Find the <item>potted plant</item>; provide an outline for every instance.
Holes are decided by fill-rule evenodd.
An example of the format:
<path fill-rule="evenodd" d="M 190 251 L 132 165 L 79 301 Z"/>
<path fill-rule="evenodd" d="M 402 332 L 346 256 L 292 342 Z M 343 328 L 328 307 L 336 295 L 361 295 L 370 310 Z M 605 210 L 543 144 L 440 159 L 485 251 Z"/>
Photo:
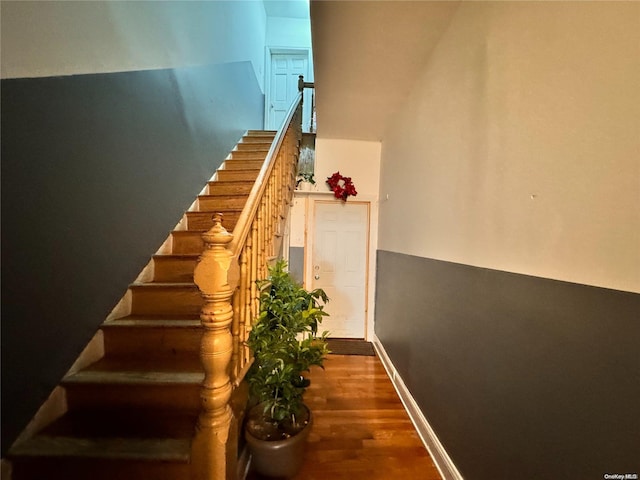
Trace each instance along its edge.
<path fill-rule="evenodd" d="M 305 442 L 311 427 L 311 411 L 303 404 L 303 395 L 310 382 L 301 375 L 315 365 L 322 367 L 324 358 L 328 352 L 325 332 L 319 336 L 318 327 L 326 313 L 322 310 L 328 299 L 322 288 L 308 292 L 292 278 L 286 270 L 286 262 L 279 260 L 269 271 L 269 278 L 257 283 L 261 290 L 259 316 L 249 335 L 247 342 L 254 356 L 254 361 L 247 375 L 250 391 L 250 409 L 245 427 L 245 436 L 252 454 L 252 468 L 259 473 L 269 476 L 289 477 L 295 475 L 302 464 Z"/>
<path fill-rule="evenodd" d="M 314 173 L 300 172 L 302 173 L 298 173 L 296 181 L 296 188 L 303 191 L 311 191 L 311 186 L 316 184 L 314 177 Z"/>

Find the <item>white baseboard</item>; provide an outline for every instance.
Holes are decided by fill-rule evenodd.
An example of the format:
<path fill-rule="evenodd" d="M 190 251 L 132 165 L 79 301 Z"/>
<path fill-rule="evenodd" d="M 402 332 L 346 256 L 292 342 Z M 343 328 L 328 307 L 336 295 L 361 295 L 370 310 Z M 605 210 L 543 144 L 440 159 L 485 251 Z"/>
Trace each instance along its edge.
<path fill-rule="evenodd" d="M 462 476 L 447 453 L 433 430 L 393 365 L 378 337 L 374 335 L 373 340 L 373 345 L 399 396 L 423 443 L 429 452 L 435 464 L 444 480 L 464 480 Z"/>

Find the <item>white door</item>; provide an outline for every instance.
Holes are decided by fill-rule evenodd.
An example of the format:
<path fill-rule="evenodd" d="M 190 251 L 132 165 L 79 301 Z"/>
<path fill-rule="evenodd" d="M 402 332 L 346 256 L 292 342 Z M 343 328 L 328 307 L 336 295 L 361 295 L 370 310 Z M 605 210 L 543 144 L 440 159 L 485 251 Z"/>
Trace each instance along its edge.
<path fill-rule="evenodd" d="M 271 130 L 278 130 L 280 127 L 290 107 L 292 102 L 298 91 L 298 81 L 299 75 L 308 76 L 308 62 L 306 54 L 272 54 L 271 59 L 271 68 L 269 92 L 269 97 L 267 100 L 267 122 L 266 129 Z"/>
<path fill-rule="evenodd" d="M 329 330 L 331 338 L 364 338 L 366 329 L 366 296 L 369 223 L 369 204 L 352 202 L 342 203 L 316 201 L 315 206 L 315 224 L 311 266 L 312 288 L 323 288 L 330 299 L 324 310 L 331 315 L 322 321 L 321 331 Z"/>

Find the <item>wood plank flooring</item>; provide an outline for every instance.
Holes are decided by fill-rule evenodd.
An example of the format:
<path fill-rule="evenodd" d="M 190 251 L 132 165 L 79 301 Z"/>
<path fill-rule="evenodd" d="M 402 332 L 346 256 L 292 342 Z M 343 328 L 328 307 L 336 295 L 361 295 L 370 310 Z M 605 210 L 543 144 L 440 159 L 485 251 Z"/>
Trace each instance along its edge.
<path fill-rule="evenodd" d="M 325 363 L 325 370 L 314 368 L 309 376 L 311 384 L 306 394 L 305 401 L 314 414 L 313 429 L 309 438 L 303 468 L 294 480 L 360 480 L 387 480 L 391 479 L 430 480 L 442 480 L 440 475 L 427 451 L 420 440 L 379 359 L 371 356 L 354 356 L 330 355 Z M 250 473 L 246 480 L 260 480 L 260 476 Z"/>

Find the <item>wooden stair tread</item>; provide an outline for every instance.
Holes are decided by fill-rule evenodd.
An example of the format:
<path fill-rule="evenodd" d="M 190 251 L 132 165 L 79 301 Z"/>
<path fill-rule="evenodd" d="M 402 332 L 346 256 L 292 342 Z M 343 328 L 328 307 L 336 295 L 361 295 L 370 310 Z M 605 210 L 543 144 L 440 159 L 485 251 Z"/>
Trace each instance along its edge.
<path fill-rule="evenodd" d="M 201 328 L 201 321 L 198 319 L 173 319 L 169 318 L 165 319 L 152 317 L 146 319 L 125 317 L 127 318 L 118 319 L 107 321 L 102 324 L 102 328 L 156 328 L 160 327 L 183 328 Z"/>
<path fill-rule="evenodd" d="M 248 130 L 247 133 L 248 136 L 275 136 L 278 132 L 274 130 Z"/>
<path fill-rule="evenodd" d="M 236 170 L 218 170 L 217 178 L 219 181 L 230 180 L 244 180 L 255 181 L 258 177 L 260 170 L 247 170 L 240 169 Z"/>
<path fill-rule="evenodd" d="M 41 433 L 50 436 L 85 437 L 93 437 L 106 438 L 110 437 L 157 438 L 176 438 L 192 436 L 199 412 L 195 410 L 165 409 L 117 408 L 93 408 L 69 411 L 46 427 Z"/>
<path fill-rule="evenodd" d="M 259 153 L 265 156 L 271 147 L 271 143 L 258 143 L 249 142 L 238 144 L 236 149 L 231 152 L 231 154 L 239 152 L 252 152 Z"/>
<path fill-rule="evenodd" d="M 246 135 L 236 144 L 239 145 L 255 143 L 269 143 L 269 144 L 273 143 L 274 137 L 266 135 Z"/>
<path fill-rule="evenodd" d="M 210 185 L 216 185 L 220 184 L 228 186 L 234 186 L 232 185 L 241 186 L 247 186 L 251 185 L 252 186 L 255 182 L 251 180 L 247 180 L 225 179 L 217 179 L 215 180 L 211 180 L 207 183 Z"/>
<path fill-rule="evenodd" d="M 197 410 L 201 403 L 200 396 L 201 384 L 205 377 L 197 354 L 168 356 L 140 355 L 110 355 L 107 351 L 107 356 L 85 369 L 65 377 L 61 383 L 65 390 L 68 406 L 71 411 L 83 409 L 100 410 L 119 408 Z"/>
<path fill-rule="evenodd" d="M 171 372 L 163 371 L 139 371 L 135 370 L 127 371 L 119 370 L 113 371 L 103 370 L 82 370 L 63 379 L 64 384 L 84 383 L 99 384 L 117 384 L 121 385 L 132 384 L 138 385 L 143 384 L 198 384 L 202 382 L 204 374 L 200 372 L 193 372 L 175 371 Z"/>
<path fill-rule="evenodd" d="M 247 150 L 236 150 L 231 153 L 231 157 L 225 161 L 248 160 L 264 161 L 266 157 L 267 151 Z M 247 168 L 247 170 L 260 170 L 258 169 L 253 169 Z M 224 171 L 225 170 L 220 170 L 217 172 Z"/>
<path fill-rule="evenodd" d="M 239 168 L 235 169 L 231 169 L 233 170 L 225 169 L 218 170 L 218 173 L 224 172 L 225 173 L 253 173 L 257 175 L 259 173 L 260 169 L 261 168 Z M 237 160 L 239 162 L 243 161 L 248 159 L 243 159 L 241 160 Z M 229 160 L 232 161 L 237 161 L 235 160 Z"/>
<path fill-rule="evenodd" d="M 255 137 L 244 137 L 236 146 L 232 152 L 237 150 L 241 148 L 252 148 L 264 150 L 268 150 L 271 146 L 273 142 L 273 139 L 266 137 L 259 138 Z"/>
<path fill-rule="evenodd" d="M 113 321 L 123 321 L 150 322 L 157 321 L 180 322 L 199 321 L 200 315 L 182 315 L 178 316 L 174 315 L 156 315 L 132 314 L 120 318 L 108 321 L 103 324 L 109 323 Z"/>
<path fill-rule="evenodd" d="M 232 196 L 212 195 L 203 194 L 198 196 L 197 201 L 197 211 L 227 210 L 228 211 L 232 209 L 243 209 L 246 204 L 248 197 L 247 195 L 236 195 Z"/>
<path fill-rule="evenodd" d="M 191 260 L 199 258 L 199 254 L 191 253 L 171 253 L 169 254 L 154 254 L 153 257 L 155 259 L 176 259 L 181 260 L 179 259 Z"/>
<path fill-rule="evenodd" d="M 198 195 L 198 199 L 213 200 L 217 200 L 223 203 L 228 201 L 232 201 L 239 202 L 244 201 L 245 203 L 248 198 L 248 195 L 244 194 L 231 195 L 227 194 L 224 195 L 207 193 L 207 194 Z M 228 209 L 233 208 L 237 207 L 229 207 L 222 207 Z"/>
<path fill-rule="evenodd" d="M 30 457 L 80 457 L 98 459 L 117 459 L 154 460 L 188 462 L 190 457 L 191 438 L 151 438 L 147 439 L 129 438 L 85 438 L 41 435 L 37 435 L 25 442 L 14 447 L 11 452 L 11 456 Z"/>
<path fill-rule="evenodd" d="M 264 164 L 264 160 L 260 159 L 230 159 L 225 161 L 224 166 L 224 170 L 246 170 L 261 169 L 263 164 Z"/>
<path fill-rule="evenodd" d="M 197 289 L 196 285 L 192 282 L 135 282 L 131 284 L 130 283 L 129 288 L 136 289 L 142 288 L 165 289 L 180 289 L 182 288 Z"/>
<path fill-rule="evenodd" d="M 209 193 L 205 193 L 207 194 L 202 194 L 198 196 L 198 198 L 207 197 L 217 197 L 224 200 L 229 199 L 231 200 L 246 199 L 248 198 L 248 194 L 242 193 L 235 193 L 231 194 L 227 193 L 221 194 Z M 246 182 L 253 186 L 254 182 Z"/>
<path fill-rule="evenodd" d="M 226 197 L 230 195 L 230 194 L 224 191 L 225 189 L 219 186 L 218 187 L 214 186 L 210 186 L 207 194 L 205 194 L 209 196 Z M 241 193 L 236 194 L 239 196 L 243 196 L 247 199 L 254 182 L 250 182 L 251 186 L 250 186 L 244 191 L 240 190 Z M 232 187 L 238 189 L 241 187 Z"/>
<path fill-rule="evenodd" d="M 63 382 L 90 382 L 95 381 L 101 383 L 112 381 L 116 383 L 134 383 L 138 378 L 143 382 L 151 381 L 185 383 L 198 378 L 202 379 L 202 368 L 198 355 L 178 355 L 170 357 L 143 357 L 133 356 L 113 358 L 106 356 L 86 368 L 64 378 Z"/>
<path fill-rule="evenodd" d="M 238 180 L 231 178 L 219 178 L 216 180 L 208 182 L 207 189 L 207 194 L 219 196 L 234 195 L 242 195 L 248 197 L 255 183 L 255 178 L 242 180 Z"/>
<path fill-rule="evenodd" d="M 223 219 L 225 214 L 231 215 L 238 214 L 242 212 L 243 208 L 235 207 L 223 207 L 219 208 L 214 208 L 203 210 L 193 210 L 186 212 L 186 216 L 196 216 L 209 214 L 212 218 L 215 214 L 219 213 L 223 214 Z"/>

